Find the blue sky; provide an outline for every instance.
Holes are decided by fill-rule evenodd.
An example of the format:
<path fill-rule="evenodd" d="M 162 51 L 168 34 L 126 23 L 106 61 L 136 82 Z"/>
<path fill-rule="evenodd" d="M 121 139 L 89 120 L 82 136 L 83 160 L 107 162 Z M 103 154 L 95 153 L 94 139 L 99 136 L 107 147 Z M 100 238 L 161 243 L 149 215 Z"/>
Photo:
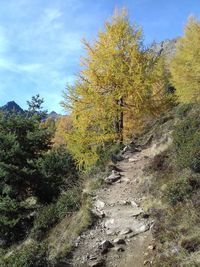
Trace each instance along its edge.
<path fill-rule="evenodd" d="M 39 93 L 45 100 L 45 106 L 49 111 L 54 110 L 58 112 L 63 112 L 59 104 L 62 99 L 62 92 L 65 88 L 66 83 L 73 83 L 74 77 L 79 68 L 79 61 L 80 57 L 83 53 L 83 49 L 81 41 L 83 37 L 90 41 L 94 39 L 99 29 L 103 29 L 104 21 L 112 15 L 115 7 L 119 8 L 124 6 L 128 9 L 131 22 L 135 21 L 143 27 L 145 40 L 147 44 L 152 42 L 175 37 L 181 35 L 188 16 L 192 14 L 199 18 L 200 16 L 200 4 L 199 0 L 122 0 L 117 1 L 111 0 L 0 0 L 0 106 L 11 100 L 15 101 L 24 108 L 26 105 L 26 100 L 30 99 L 32 95 Z"/>

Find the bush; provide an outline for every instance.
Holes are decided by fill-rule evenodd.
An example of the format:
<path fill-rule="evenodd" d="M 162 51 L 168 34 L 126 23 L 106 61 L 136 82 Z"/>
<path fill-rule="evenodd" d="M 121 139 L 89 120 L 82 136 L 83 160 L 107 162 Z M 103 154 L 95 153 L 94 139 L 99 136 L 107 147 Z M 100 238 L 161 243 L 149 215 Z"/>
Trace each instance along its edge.
<path fill-rule="evenodd" d="M 179 202 L 183 202 L 185 200 L 189 198 L 192 192 L 192 188 L 190 184 L 189 183 L 189 179 L 188 181 L 187 176 L 183 176 L 177 180 L 174 180 L 169 183 L 166 192 L 166 197 L 169 202 L 171 205 L 175 205 Z"/>
<path fill-rule="evenodd" d="M 41 240 L 45 235 L 48 230 L 56 223 L 58 219 L 57 215 L 56 206 L 55 204 L 50 204 L 43 207 L 39 210 L 35 220 L 34 223 L 32 231 L 32 236 L 38 240 Z"/>
<path fill-rule="evenodd" d="M 32 231 L 32 236 L 38 240 L 41 240 L 46 234 L 49 229 L 53 226 L 69 212 L 73 212 L 78 210 L 81 204 L 81 192 L 80 188 L 76 187 L 74 187 L 61 195 L 56 202 L 45 206 L 40 209 L 34 223 Z"/>
<path fill-rule="evenodd" d="M 57 198 L 60 193 L 62 189 L 66 190 L 76 184 L 78 179 L 78 172 L 76 168 L 75 163 L 71 156 L 66 149 L 62 146 L 60 146 L 51 150 L 41 158 L 38 161 L 38 168 L 41 173 L 43 177 L 38 185 L 37 190 L 37 194 L 42 201 L 48 203 L 52 201 Z"/>
<path fill-rule="evenodd" d="M 63 218 L 68 212 L 72 212 L 76 211 L 80 208 L 81 200 L 81 192 L 80 188 L 76 187 L 70 190 L 69 190 L 60 196 L 56 204 L 56 207 L 57 215 L 59 218 Z"/>

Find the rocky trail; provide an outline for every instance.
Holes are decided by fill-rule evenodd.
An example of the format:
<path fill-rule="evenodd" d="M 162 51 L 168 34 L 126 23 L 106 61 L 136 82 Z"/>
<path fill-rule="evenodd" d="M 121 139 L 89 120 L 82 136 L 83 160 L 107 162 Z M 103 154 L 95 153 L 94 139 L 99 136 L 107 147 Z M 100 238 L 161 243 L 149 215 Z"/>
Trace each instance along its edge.
<path fill-rule="evenodd" d="M 126 151 L 123 155 L 123 160 L 117 163 L 115 168 L 110 176 L 105 179 L 107 186 L 97 191 L 94 197 L 94 211 L 100 218 L 93 227 L 82 234 L 78 239 L 76 244 L 76 248 L 73 253 L 72 266 L 77 267 L 82 267 L 86 266 L 95 267 L 101 266 L 110 267 L 131 267 L 152 266 L 151 261 L 153 253 L 153 241 L 151 233 L 151 227 L 153 223 L 152 219 L 143 210 L 141 205 L 142 201 L 145 196 L 140 189 L 142 178 L 144 175 L 143 169 L 154 155 L 151 147 L 135 152 Z"/>

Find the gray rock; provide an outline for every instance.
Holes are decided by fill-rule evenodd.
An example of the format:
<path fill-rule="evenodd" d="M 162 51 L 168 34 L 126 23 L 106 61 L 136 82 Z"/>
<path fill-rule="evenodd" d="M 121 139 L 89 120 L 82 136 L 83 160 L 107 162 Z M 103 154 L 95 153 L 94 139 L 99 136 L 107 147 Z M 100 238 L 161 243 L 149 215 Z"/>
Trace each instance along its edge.
<path fill-rule="evenodd" d="M 89 258 L 89 260 L 97 260 L 97 256 L 93 255 L 90 255 Z"/>
<path fill-rule="evenodd" d="M 121 205 L 130 205 L 131 202 L 126 200 L 121 200 L 117 202 Z"/>
<path fill-rule="evenodd" d="M 128 151 L 130 151 L 130 145 L 129 147 L 128 145 L 124 147 L 122 151 L 122 155 L 123 154 Z"/>
<path fill-rule="evenodd" d="M 138 216 L 143 213 L 143 210 L 139 208 L 138 208 L 134 210 L 133 211 L 131 215 L 131 217 L 135 217 Z"/>
<path fill-rule="evenodd" d="M 150 225 L 149 224 L 145 224 L 141 226 L 138 230 L 138 234 L 141 233 L 148 231 L 150 229 Z"/>
<path fill-rule="evenodd" d="M 117 234 L 113 231 L 109 229 L 109 230 L 106 231 L 106 234 L 110 236 L 113 235 Z"/>
<path fill-rule="evenodd" d="M 118 252 L 124 252 L 125 250 L 126 249 L 122 246 L 116 246 L 116 248 L 115 246 L 113 250 L 117 251 Z"/>
<path fill-rule="evenodd" d="M 150 226 L 149 224 L 142 224 L 144 225 L 139 225 L 141 226 L 137 227 L 131 232 L 126 235 L 126 237 L 130 239 L 131 238 L 137 235 L 145 232 L 149 230 Z"/>
<path fill-rule="evenodd" d="M 106 215 L 103 211 L 95 209 L 92 209 L 92 211 L 97 217 L 101 218 L 105 218 Z"/>
<path fill-rule="evenodd" d="M 145 260 L 143 264 L 144 266 L 147 265 L 151 266 L 151 262 L 149 260 Z"/>
<path fill-rule="evenodd" d="M 105 267 L 105 261 L 103 259 L 99 259 L 99 260 L 92 261 L 88 263 L 88 266 L 91 267 Z"/>
<path fill-rule="evenodd" d="M 139 160 L 136 158 L 129 158 L 129 162 L 131 163 L 132 162 L 137 162 Z"/>
<path fill-rule="evenodd" d="M 132 199 L 131 204 L 131 206 L 135 208 L 136 207 L 138 207 L 138 204 L 134 201 Z"/>
<path fill-rule="evenodd" d="M 104 208 L 105 207 L 105 203 L 102 201 L 98 199 L 97 199 L 94 204 L 96 208 L 100 210 Z"/>
<path fill-rule="evenodd" d="M 100 251 L 101 249 L 101 254 L 105 254 L 108 253 L 109 249 L 113 247 L 113 245 L 109 240 L 105 240 L 102 242 L 101 243 L 99 246 Z"/>
<path fill-rule="evenodd" d="M 132 232 L 133 233 L 131 233 L 126 236 L 128 240 L 129 239 L 130 239 L 136 236 L 136 234 Z"/>
<path fill-rule="evenodd" d="M 126 243 L 124 239 L 120 238 L 116 238 L 116 240 L 115 238 L 113 242 L 116 244 L 121 245 L 125 245 Z"/>
<path fill-rule="evenodd" d="M 147 213 L 144 213 L 142 216 L 142 218 L 147 219 L 151 216 Z"/>
<path fill-rule="evenodd" d="M 126 235 L 132 233 L 132 229 L 128 228 L 124 228 L 126 229 L 123 229 L 120 233 L 121 236 Z"/>
<path fill-rule="evenodd" d="M 155 243 L 154 245 L 150 245 L 148 246 L 148 250 L 154 250 L 156 247 Z"/>
<path fill-rule="evenodd" d="M 104 224 L 105 228 L 107 228 L 107 230 L 110 230 L 110 225 L 114 225 L 115 221 L 113 218 L 109 218 L 111 219 L 106 220 Z"/>
<path fill-rule="evenodd" d="M 118 172 L 114 170 L 113 170 L 111 175 L 106 178 L 105 181 L 110 184 L 111 184 L 117 181 L 121 178 L 121 174 Z"/>

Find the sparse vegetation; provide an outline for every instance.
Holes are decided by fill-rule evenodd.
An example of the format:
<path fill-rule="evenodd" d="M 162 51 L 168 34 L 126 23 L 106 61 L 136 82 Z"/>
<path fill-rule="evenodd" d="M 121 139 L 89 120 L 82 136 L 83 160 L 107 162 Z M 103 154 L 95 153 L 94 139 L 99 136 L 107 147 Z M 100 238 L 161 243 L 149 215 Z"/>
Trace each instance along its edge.
<path fill-rule="evenodd" d="M 191 195 L 192 191 L 192 187 L 190 186 L 188 177 L 187 176 L 185 177 L 180 177 L 177 179 L 173 178 L 175 179 L 173 180 L 168 184 L 166 192 L 166 197 L 168 201 L 169 201 L 171 205 L 175 205 L 180 202 L 182 202 L 185 200 L 189 199 L 189 198 Z"/>
<path fill-rule="evenodd" d="M 39 243 L 32 241 L 34 240 L 29 240 L 29 244 L 26 244 L 15 250 L 7 253 L 11 255 L 1 255 L 0 260 L 0 265 L 3 267 L 7 267 L 11 266 L 16 267 L 46 267 L 50 265 L 48 265 L 46 245 L 44 243 L 38 244 Z"/>
<path fill-rule="evenodd" d="M 198 134 L 200 129 L 199 118 L 200 113 L 198 104 L 182 105 L 174 109 L 173 143 L 167 150 L 161 154 L 156 156 L 147 170 L 153 174 L 151 189 L 150 191 L 156 201 L 152 202 L 153 208 L 152 212 L 156 221 L 153 231 L 154 236 L 158 243 L 158 249 L 155 261 L 155 266 L 199 266 L 199 262 L 198 257 L 194 255 L 199 251 L 199 228 L 200 226 L 198 201 L 197 200 L 200 193 L 199 188 L 200 183 L 199 168 L 199 141 Z M 157 207 L 155 204 L 157 201 Z"/>

